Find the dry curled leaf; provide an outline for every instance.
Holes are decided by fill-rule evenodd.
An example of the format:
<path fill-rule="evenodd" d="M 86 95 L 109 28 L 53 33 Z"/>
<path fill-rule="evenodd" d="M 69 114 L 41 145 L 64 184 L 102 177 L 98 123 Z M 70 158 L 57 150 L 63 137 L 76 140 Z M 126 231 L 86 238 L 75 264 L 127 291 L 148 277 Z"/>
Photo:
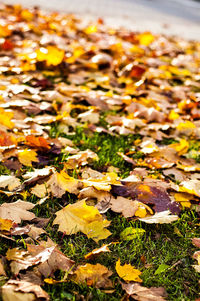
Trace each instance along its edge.
<path fill-rule="evenodd" d="M 2 295 L 3 301 L 10 301 L 14 300 L 23 301 L 30 301 L 39 300 L 41 299 L 47 301 L 49 300 L 49 297 L 47 293 L 38 285 L 31 283 L 31 282 L 15 280 L 10 280 L 5 284 L 3 285 L 2 290 Z"/>
<path fill-rule="evenodd" d="M 6 254 L 6 258 L 10 261 L 12 261 L 10 265 L 12 270 L 13 274 L 17 275 L 19 272 L 19 271 L 24 270 L 31 266 L 36 265 L 43 262 L 47 261 L 50 256 L 55 248 L 55 246 L 51 247 L 40 250 L 40 252 L 35 255 L 31 256 L 29 252 L 22 250 L 18 249 L 20 248 L 9 249 Z"/>
<path fill-rule="evenodd" d="M 179 217 L 176 215 L 171 215 L 169 210 L 167 210 L 162 212 L 156 213 L 152 216 L 145 217 L 143 218 L 139 218 L 139 220 L 143 221 L 143 222 L 151 224 L 156 223 L 161 223 L 159 224 L 167 223 L 171 223 L 177 220 L 178 220 Z"/>
<path fill-rule="evenodd" d="M 92 251 L 84 256 L 86 260 L 87 259 L 93 258 L 93 257 L 102 253 L 109 252 L 111 252 L 109 248 L 107 247 L 111 244 L 106 244 L 108 245 L 102 245 L 102 247 L 92 250 Z"/>
<path fill-rule="evenodd" d="M 129 282 L 131 283 L 121 283 L 123 288 L 129 296 L 131 296 L 134 300 L 143 301 L 154 301 L 154 300 L 158 301 L 162 301 L 166 300 L 167 294 L 164 288 L 160 287 L 153 287 L 149 288 L 141 286 L 139 283 L 133 283 Z"/>

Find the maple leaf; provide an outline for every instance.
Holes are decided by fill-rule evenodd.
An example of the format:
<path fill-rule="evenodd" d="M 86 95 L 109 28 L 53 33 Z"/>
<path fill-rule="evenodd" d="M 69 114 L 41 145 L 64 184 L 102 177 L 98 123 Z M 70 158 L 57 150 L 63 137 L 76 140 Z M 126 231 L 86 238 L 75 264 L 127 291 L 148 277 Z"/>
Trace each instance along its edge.
<path fill-rule="evenodd" d="M 82 180 L 82 183 L 83 181 L 85 187 L 89 187 L 92 186 L 98 190 L 110 191 L 111 189 L 111 184 L 119 184 L 118 177 L 116 173 L 112 172 L 111 173 L 107 173 L 106 175 L 99 179 L 90 178 L 86 180 Z"/>
<path fill-rule="evenodd" d="M 90 286 L 94 286 L 98 288 L 104 287 L 104 288 L 108 287 L 112 287 L 112 283 L 111 280 L 107 279 L 112 275 L 112 272 L 107 269 L 108 268 L 98 263 L 95 265 L 93 265 L 88 263 L 82 266 L 81 265 L 77 267 L 76 271 L 75 271 L 72 279 L 76 282 L 84 284 L 85 283 Z"/>
<path fill-rule="evenodd" d="M 29 202 L 26 202 L 19 200 L 13 203 L 3 203 L 0 207 L 0 218 L 3 219 L 8 219 L 16 223 L 20 223 L 23 220 L 31 220 L 35 218 L 35 214 L 31 212 L 30 212 L 26 210 L 31 210 L 35 205 Z"/>
<path fill-rule="evenodd" d="M 21 186 L 21 183 L 19 179 L 14 176 L 10 175 L 1 175 L 0 178 L 0 187 L 2 188 L 6 188 L 8 185 L 8 190 L 11 191 L 13 191 Z"/>
<path fill-rule="evenodd" d="M 200 181 L 195 179 L 194 180 L 182 181 L 179 185 L 179 189 L 177 189 L 181 192 L 186 192 L 190 194 L 197 195 L 195 196 L 200 196 Z"/>
<path fill-rule="evenodd" d="M 146 33 L 142 33 L 137 36 L 137 40 L 138 39 L 140 44 L 145 46 L 149 46 L 154 40 L 155 38 L 151 33 L 147 32 Z"/>
<path fill-rule="evenodd" d="M 104 227 L 108 227 L 110 223 L 108 220 L 104 220 L 100 213 L 95 207 L 86 205 L 85 200 L 81 200 L 74 204 L 70 204 L 56 213 L 56 218 L 53 223 L 54 225 L 56 224 L 60 225 L 58 229 L 68 235 L 74 234 L 80 231 L 97 242 L 101 239 L 104 239 L 111 235 L 111 232 Z"/>
<path fill-rule="evenodd" d="M 44 179 L 51 174 L 54 170 L 54 168 L 52 167 L 44 167 L 46 168 L 38 169 L 34 169 L 34 171 L 32 172 L 28 172 L 23 175 L 24 180 L 25 179 L 24 183 L 29 184 L 33 183 L 39 180 Z"/>
<path fill-rule="evenodd" d="M 32 166 L 32 162 L 37 162 L 39 161 L 37 157 L 37 153 L 35 151 L 27 149 L 25 149 L 18 152 L 18 158 L 20 162 L 21 163 L 26 166 Z"/>
<path fill-rule="evenodd" d="M 18 300 L 23 301 L 32 301 L 41 299 L 47 301 L 49 300 L 49 297 L 47 293 L 38 285 L 27 281 L 13 280 L 9 280 L 7 283 L 2 286 L 2 296 L 4 301 Z"/>
<path fill-rule="evenodd" d="M 118 259 L 118 260 L 115 267 L 117 272 L 120 277 L 126 281 L 131 281 L 142 282 L 142 279 L 139 277 L 142 273 L 129 264 L 126 264 L 122 266 L 120 263 L 120 259 Z"/>
<path fill-rule="evenodd" d="M 7 146 L 16 145 L 17 143 L 17 139 L 12 135 L 7 132 L 1 131 L 0 129 L 0 146 L 5 146 L 3 147 Z"/>
<path fill-rule="evenodd" d="M 56 197 L 61 197 L 66 191 L 77 194 L 78 192 L 78 188 L 80 185 L 79 181 L 70 176 L 63 170 L 59 173 L 57 172 L 52 175 L 47 183 L 47 187 L 49 187 L 50 192 Z"/>

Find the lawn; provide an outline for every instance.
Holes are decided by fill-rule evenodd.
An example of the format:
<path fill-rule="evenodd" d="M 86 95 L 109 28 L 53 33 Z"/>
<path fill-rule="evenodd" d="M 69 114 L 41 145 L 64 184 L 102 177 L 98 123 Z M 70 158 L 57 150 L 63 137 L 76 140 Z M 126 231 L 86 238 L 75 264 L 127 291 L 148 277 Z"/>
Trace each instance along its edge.
<path fill-rule="evenodd" d="M 86 25 L 74 16 L 43 12 L 36 8 L 28 10 L 16 5 L 1 7 L 0 44 L 1 49 L 0 62 L 0 214 L 0 279 L 2 300 L 7 301 L 17 298 L 21 300 L 159 300 L 199 300 L 199 285 L 200 209 L 199 205 L 200 191 L 200 139 L 199 124 L 200 76 L 199 72 L 200 56 L 200 42 L 188 41 L 178 38 L 155 35 L 149 32 L 140 33 L 108 28 L 101 19 Z"/>

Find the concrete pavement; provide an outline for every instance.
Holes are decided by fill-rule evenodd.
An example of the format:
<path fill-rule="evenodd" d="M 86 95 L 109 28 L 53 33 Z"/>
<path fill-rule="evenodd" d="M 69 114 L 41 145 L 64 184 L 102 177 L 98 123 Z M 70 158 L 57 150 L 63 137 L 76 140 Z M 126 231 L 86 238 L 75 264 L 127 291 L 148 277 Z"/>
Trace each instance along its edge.
<path fill-rule="evenodd" d="M 168 1 L 160 0 L 49 0 L 51 1 L 43 0 L 5 0 L 4 3 L 20 3 L 25 6 L 28 7 L 37 5 L 48 10 L 55 10 L 68 13 L 73 13 L 85 16 L 92 19 L 98 17 L 102 17 L 107 24 L 115 27 L 124 26 L 133 30 L 149 30 L 155 33 L 164 33 L 168 35 L 175 35 L 187 38 L 188 39 L 196 39 L 200 40 L 200 2 L 196 2 L 191 0 L 166 0 Z"/>

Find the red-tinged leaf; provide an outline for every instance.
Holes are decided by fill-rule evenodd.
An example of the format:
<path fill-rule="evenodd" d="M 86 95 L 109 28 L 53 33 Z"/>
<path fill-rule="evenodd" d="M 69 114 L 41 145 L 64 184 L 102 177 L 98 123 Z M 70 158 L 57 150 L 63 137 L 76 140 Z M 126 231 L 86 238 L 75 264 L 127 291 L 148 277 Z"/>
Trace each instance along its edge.
<path fill-rule="evenodd" d="M 156 212 L 161 212 L 166 210 L 170 210 L 173 213 L 179 213 L 180 211 L 179 205 L 171 200 L 167 192 L 162 188 L 157 187 L 148 185 L 143 183 L 144 182 L 138 182 L 134 183 L 126 183 L 122 186 L 112 185 L 112 191 L 114 194 L 126 197 L 129 196 L 134 200 L 137 200 L 142 202 L 146 204 L 153 204 Z"/>

